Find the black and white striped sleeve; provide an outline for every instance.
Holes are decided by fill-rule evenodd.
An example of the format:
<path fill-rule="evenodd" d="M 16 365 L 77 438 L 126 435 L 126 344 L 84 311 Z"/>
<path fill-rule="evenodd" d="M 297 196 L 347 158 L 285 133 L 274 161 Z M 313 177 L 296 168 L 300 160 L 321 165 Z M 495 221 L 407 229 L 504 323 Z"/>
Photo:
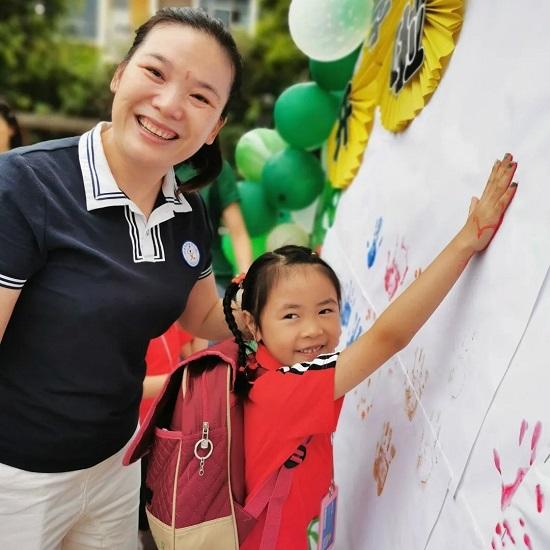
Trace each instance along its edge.
<path fill-rule="evenodd" d="M 45 254 L 43 245 L 46 221 L 44 199 L 41 195 L 36 176 L 33 171 L 28 168 L 20 156 L 8 153 L 0 156 L 0 287 L 17 290 L 22 288 L 33 273 L 38 270 L 45 260 Z"/>
<path fill-rule="evenodd" d="M 286 375 L 288 373 L 302 375 L 309 371 L 323 370 L 333 368 L 335 367 L 339 352 L 336 352 L 331 354 L 324 354 L 319 356 L 312 361 L 299 363 L 289 366 L 284 366 L 279 369 L 279 371 Z"/>

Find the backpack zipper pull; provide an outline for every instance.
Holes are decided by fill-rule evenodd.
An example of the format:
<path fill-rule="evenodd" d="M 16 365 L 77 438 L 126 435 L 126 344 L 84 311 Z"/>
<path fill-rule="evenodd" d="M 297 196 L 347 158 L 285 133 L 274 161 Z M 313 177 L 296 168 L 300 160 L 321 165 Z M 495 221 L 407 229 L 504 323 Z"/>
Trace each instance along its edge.
<path fill-rule="evenodd" d="M 204 475 L 204 465 L 206 460 L 211 456 L 213 449 L 213 444 L 209 437 L 209 423 L 204 420 L 202 428 L 202 437 L 196 442 L 194 450 L 195 457 L 199 460 L 199 475 L 202 476 Z"/>

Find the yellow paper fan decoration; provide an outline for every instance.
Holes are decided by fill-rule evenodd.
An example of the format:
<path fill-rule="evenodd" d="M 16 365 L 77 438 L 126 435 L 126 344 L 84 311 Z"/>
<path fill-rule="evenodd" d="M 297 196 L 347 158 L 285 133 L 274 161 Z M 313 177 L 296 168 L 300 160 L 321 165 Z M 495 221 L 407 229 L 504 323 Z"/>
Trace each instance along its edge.
<path fill-rule="evenodd" d="M 333 128 L 327 142 L 327 170 L 328 178 L 334 188 L 345 188 L 351 183 L 360 165 L 373 125 L 375 108 L 378 102 L 382 83 L 380 76 L 382 63 L 391 46 L 397 23 L 405 4 L 405 0 L 377 0 L 373 10 L 373 19 L 359 58 L 358 67 L 352 79 L 347 86 L 342 100 L 338 119 Z"/>
<path fill-rule="evenodd" d="M 462 25 L 464 5 L 464 0 L 409 0 L 404 7 L 395 35 L 393 48 L 383 61 L 381 76 L 383 81 L 380 98 L 381 122 L 386 129 L 395 132 L 403 130 L 423 108 L 437 87 L 441 78 L 442 72 L 455 48 L 455 38 Z"/>

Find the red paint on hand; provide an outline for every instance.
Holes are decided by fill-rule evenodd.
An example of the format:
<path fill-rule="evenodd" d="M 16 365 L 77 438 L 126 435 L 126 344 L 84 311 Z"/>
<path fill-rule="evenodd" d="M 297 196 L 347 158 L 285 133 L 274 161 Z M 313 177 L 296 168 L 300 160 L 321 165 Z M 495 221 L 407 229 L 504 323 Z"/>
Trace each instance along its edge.
<path fill-rule="evenodd" d="M 497 224 L 491 224 L 480 227 L 479 222 L 479 221 L 476 216 L 474 219 L 477 229 L 477 238 L 480 239 L 484 231 L 491 229 L 493 229 L 495 233 L 498 229 L 502 221 L 502 216 L 501 218 Z"/>

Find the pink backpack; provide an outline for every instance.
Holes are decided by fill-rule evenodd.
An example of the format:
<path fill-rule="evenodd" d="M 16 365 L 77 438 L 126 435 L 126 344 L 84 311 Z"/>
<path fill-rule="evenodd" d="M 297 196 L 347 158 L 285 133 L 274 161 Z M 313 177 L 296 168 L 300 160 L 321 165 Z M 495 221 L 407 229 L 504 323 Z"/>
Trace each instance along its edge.
<path fill-rule="evenodd" d="M 266 480 L 251 500 L 245 504 L 243 409 L 241 401 L 232 391 L 236 370 L 237 345 L 229 340 L 191 356 L 181 363 L 170 375 L 126 453 L 123 462 L 127 465 L 149 453 L 149 460 L 146 477 L 147 497 L 146 511 L 153 536 L 158 547 L 163 550 L 236 550 L 253 528 L 257 519 L 267 507 L 267 515 L 260 550 L 273 550 L 276 546 L 282 508 L 291 487 L 293 467 L 301 463 L 305 450 L 303 446 Z"/>

